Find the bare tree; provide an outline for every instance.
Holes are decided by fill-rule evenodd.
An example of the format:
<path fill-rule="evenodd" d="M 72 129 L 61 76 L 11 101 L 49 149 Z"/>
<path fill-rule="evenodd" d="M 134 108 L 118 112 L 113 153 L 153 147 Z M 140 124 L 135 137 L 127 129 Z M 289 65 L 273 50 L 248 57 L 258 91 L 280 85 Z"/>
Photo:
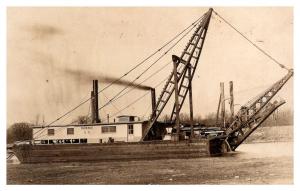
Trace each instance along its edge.
<path fill-rule="evenodd" d="M 73 120 L 72 124 L 91 124 L 92 122 L 91 117 L 87 116 L 78 116 L 77 119 Z"/>
<path fill-rule="evenodd" d="M 32 140 L 32 126 L 34 125 L 29 123 L 23 122 L 20 123 L 15 123 L 8 128 L 7 131 L 7 143 L 12 143 L 16 141 Z"/>

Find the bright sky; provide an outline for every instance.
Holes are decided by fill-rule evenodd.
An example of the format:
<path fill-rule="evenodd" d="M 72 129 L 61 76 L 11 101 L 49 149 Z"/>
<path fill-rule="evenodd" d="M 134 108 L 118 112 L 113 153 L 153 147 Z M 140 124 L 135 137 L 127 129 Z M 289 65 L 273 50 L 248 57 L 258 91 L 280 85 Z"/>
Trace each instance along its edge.
<path fill-rule="evenodd" d="M 88 76 L 84 75 L 118 77 L 125 73 L 206 12 L 209 8 L 194 7 L 192 8 L 8 8 L 7 39 L 8 60 L 7 83 L 8 124 L 24 121 L 29 122 L 35 122 L 38 114 L 41 122 L 43 114 L 47 124 L 74 107 L 89 97 L 92 86 L 92 82 Z M 216 111 L 219 94 L 219 85 L 221 81 L 225 82 L 225 93 L 228 97 L 228 85 L 230 80 L 234 81 L 235 103 L 242 104 L 285 75 L 286 71 L 280 68 L 272 61 L 256 49 L 214 15 L 210 24 L 198 67 L 193 82 L 194 114 L 203 116 Z M 293 8 L 230 8 L 214 7 L 216 11 L 252 40 L 286 66 L 293 68 Z M 106 113 L 112 115 L 146 92 L 139 90 L 133 90 L 125 96 L 100 111 L 101 118 L 106 118 Z M 134 105 L 118 114 L 131 114 L 139 116 L 150 116 L 150 93 Z M 180 55 L 191 35 L 187 36 L 166 57 L 156 64 L 137 82 L 141 81 L 169 62 L 172 54 Z M 291 108 L 293 104 L 293 79 L 287 83 L 278 95 L 286 100 L 287 104 L 283 108 Z M 145 85 L 154 86 L 169 75 L 172 68 L 171 64 L 146 81 Z M 68 117 L 56 124 L 64 124 L 80 115 L 87 115 L 89 110 L 89 101 Z M 100 106 L 104 103 L 124 87 L 114 86 L 100 94 Z M 154 61 L 155 57 L 123 79 L 132 80 Z M 83 72 L 83 75 L 70 75 L 66 70 Z M 163 85 L 163 83 L 155 89 L 158 97 Z M 169 104 L 163 114 L 171 114 Z M 182 112 L 188 112 L 188 101 Z M 100 83 L 101 90 L 106 84 Z"/>

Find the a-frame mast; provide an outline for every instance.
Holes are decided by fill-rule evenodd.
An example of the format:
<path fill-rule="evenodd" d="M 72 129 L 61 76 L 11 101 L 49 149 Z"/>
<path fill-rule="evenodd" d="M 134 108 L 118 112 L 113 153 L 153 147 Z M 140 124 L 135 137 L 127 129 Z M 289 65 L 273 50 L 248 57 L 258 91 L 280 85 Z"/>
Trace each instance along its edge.
<path fill-rule="evenodd" d="M 178 57 L 179 61 L 177 68 L 176 66 L 178 85 L 178 104 L 179 106 L 178 111 L 180 111 L 190 87 L 191 87 L 191 82 L 195 72 L 201 53 L 205 39 L 207 31 L 210 21 L 213 9 L 211 7 L 208 12 L 205 13 L 203 18 L 193 34 L 187 45 L 183 51 L 180 57 Z M 147 128 L 144 130 L 143 134 L 142 141 L 151 140 L 151 136 L 156 132 L 151 131 L 158 118 L 164 109 L 175 89 L 175 84 L 173 80 L 174 72 L 172 72 L 169 77 L 159 97 L 156 105 L 155 110 L 152 114 Z M 174 121 L 175 117 L 176 109 L 175 103 L 171 115 L 171 121 Z M 189 73 L 188 68 L 190 68 L 190 72 Z"/>

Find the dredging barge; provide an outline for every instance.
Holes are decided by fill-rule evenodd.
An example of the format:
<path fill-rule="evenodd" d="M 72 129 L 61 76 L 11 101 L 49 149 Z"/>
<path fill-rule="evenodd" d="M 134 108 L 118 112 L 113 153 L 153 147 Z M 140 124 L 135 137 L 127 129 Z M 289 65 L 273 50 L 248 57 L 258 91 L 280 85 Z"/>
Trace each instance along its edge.
<path fill-rule="evenodd" d="M 194 32 L 187 45 L 184 49 L 180 57 L 173 55 L 172 60 L 174 65 L 173 70 L 167 79 L 166 83 L 156 102 L 155 93 L 155 89 L 151 87 L 152 103 L 152 113 L 148 121 L 135 120 L 135 116 L 119 116 L 119 121 L 110 123 L 101 123 L 99 119 L 98 94 L 98 80 L 93 80 L 93 90 L 91 93 L 91 102 L 92 124 L 49 125 L 33 127 L 33 140 L 20 143 L 15 143 L 12 148 L 14 153 L 20 161 L 22 163 L 63 162 L 109 161 L 120 160 L 144 160 L 178 158 L 188 158 L 214 156 L 218 156 L 227 151 L 233 151 L 252 133 L 279 107 L 285 103 L 283 100 L 270 102 L 271 100 L 293 75 L 293 69 L 289 69 L 280 64 L 280 66 L 288 71 L 286 75 L 263 92 L 246 104 L 242 106 L 236 114 L 232 111 L 229 123 L 221 125 L 215 128 L 204 127 L 193 123 L 192 79 L 196 70 L 204 43 L 212 14 L 218 15 L 213 9 L 209 9 L 203 16 L 192 24 L 190 30 L 194 29 Z M 188 93 L 189 95 L 190 119 L 191 123 L 184 126 L 180 123 L 179 114 Z M 158 119 L 172 95 L 174 95 L 175 101 L 168 123 L 159 122 Z M 225 118 L 224 94 L 221 90 L 218 111 L 221 106 L 221 113 Z M 230 102 L 233 106 L 233 95 Z M 165 140 L 168 135 L 170 140 Z"/>

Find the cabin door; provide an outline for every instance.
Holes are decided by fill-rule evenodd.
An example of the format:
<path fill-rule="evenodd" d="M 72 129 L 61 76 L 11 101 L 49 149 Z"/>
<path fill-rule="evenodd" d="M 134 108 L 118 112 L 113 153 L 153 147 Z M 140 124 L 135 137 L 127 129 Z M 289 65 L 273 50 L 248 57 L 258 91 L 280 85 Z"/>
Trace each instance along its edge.
<path fill-rule="evenodd" d="M 134 125 L 132 124 L 128 124 L 127 127 L 127 142 L 133 142 L 134 140 Z"/>

